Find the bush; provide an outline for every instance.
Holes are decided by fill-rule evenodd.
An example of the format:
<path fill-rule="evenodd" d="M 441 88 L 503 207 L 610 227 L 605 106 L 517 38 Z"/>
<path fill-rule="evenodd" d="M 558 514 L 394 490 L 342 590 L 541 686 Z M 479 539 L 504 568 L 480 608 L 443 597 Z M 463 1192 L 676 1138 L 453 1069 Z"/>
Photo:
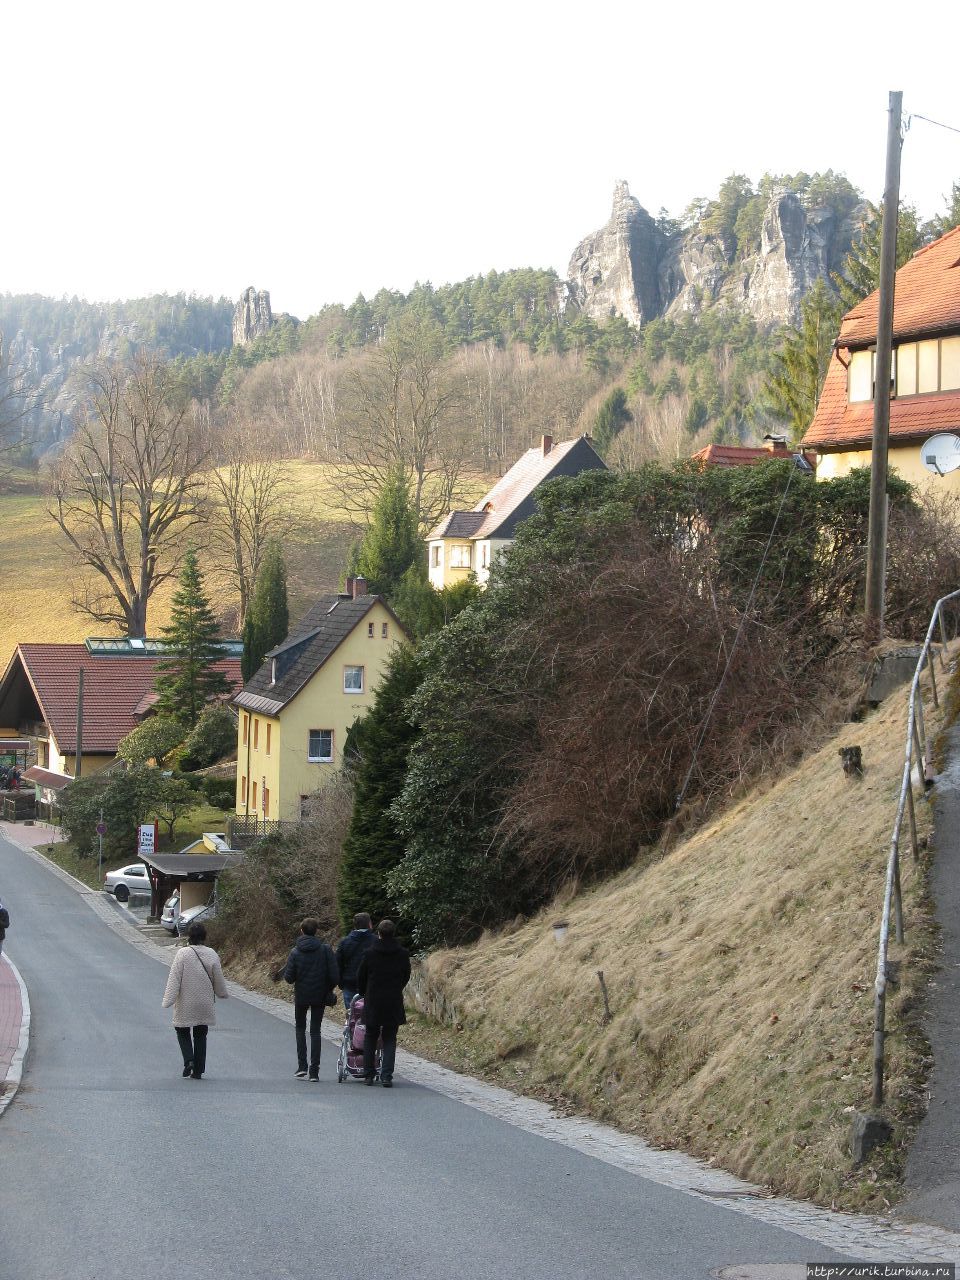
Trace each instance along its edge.
<path fill-rule="evenodd" d="M 80 857 L 96 856 L 98 849 L 96 827 L 101 813 L 107 830 L 103 839 L 104 855 L 112 860 L 135 857 L 138 824 L 160 818 L 166 796 L 164 775 L 159 769 L 141 764 L 128 767 L 116 767 L 108 772 L 78 779 L 64 788 L 61 794 L 61 823 Z"/>
<path fill-rule="evenodd" d="M 151 761 L 159 763 L 184 742 L 188 731 L 180 721 L 171 716 L 155 715 L 149 717 L 123 738 L 118 745 L 116 756 L 130 764 L 145 764 Z"/>
<path fill-rule="evenodd" d="M 233 809 L 235 805 L 236 795 L 236 783 L 234 779 L 227 778 L 205 777 L 203 784 L 203 791 L 210 805 L 215 808 L 224 810 Z"/>
<path fill-rule="evenodd" d="M 186 739 L 179 762 L 181 770 L 188 771 L 208 767 L 234 752 L 237 744 L 237 719 L 226 706 L 212 706 L 205 709 Z"/>
<path fill-rule="evenodd" d="M 299 923 L 305 916 L 314 916 L 320 923 L 321 933 L 331 940 L 337 935 L 336 883 L 342 848 L 352 809 L 352 786 L 342 773 L 309 798 L 304 819 L 293 828 L 271 834 L 250 847 L 240 865 L 230 868 L 221 875 L 218 888 L 220 903 L 216 930 L 218 944 L 227 956 L 252 951 L 277 961 L 287 953 L 297 934 Z"/>

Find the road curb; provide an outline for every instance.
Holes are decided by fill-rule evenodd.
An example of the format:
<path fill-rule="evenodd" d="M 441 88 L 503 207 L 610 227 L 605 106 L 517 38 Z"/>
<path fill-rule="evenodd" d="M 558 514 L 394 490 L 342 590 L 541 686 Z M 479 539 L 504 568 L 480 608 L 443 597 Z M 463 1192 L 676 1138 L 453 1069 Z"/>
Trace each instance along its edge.
<path fill-rule="evenodd" d="M 457 1072 L 403 1050 L 397 1050 L 397 1067 L 403 1078 L 524 1131 L 575 1150 L 636 1177 L 662 1185 L 804 1238 L 864 1262 L 960 1262 L 960 1234 L 924 1224 L 833 1211 L 805 1202 L 771 1195 L 731 1174 L 681 1152 L 657 1150 L 639 1138 L 583 1117 L 561 1117 L 547 1104 Z M 140 935 L 112 898 L 90 889 L 36 850 L 10 841 L 26 854 L 45 865 L 73 887 L 101 920 L 131 945 L 169 969 L 172 950 Z M 255 993 L 230 980 L 227 984 L 229 995 L 291 1025 L 294 1011 L 292 1002 Z M 322 1030 L 326 1041 L 339 1046 L 343 1026 L 325 1018 Z"/>
<path fill-rule="evenodd" d="M 9 966 L 18 984 L 21 1003 L 21 1021 L 18 1045 L 5 1076 L 3 1092 L 0 1096 L 0 1115 L 1 1117 L 18 1092 L 22 1079 L 24 1064 L 29 1046 L 31 1017 L 29 997 L 25 983 L 17 967 L 7 954 L 1 954 L 0 960 Z"/>

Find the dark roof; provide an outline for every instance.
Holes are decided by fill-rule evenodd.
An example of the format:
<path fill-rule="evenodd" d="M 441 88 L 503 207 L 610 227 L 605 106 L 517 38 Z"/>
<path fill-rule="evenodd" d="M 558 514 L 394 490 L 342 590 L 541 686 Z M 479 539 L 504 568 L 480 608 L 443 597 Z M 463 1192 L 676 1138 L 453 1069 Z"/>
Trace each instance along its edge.
<path fill-rule="evenodd" d="M 527 450 L 470 512 L 451 512 L 427 536 L 427 541 L 438 538 L 455 536 L 483 539 L 493 537 L 512 538 L 517 524 L 535 511 L 534 494 L 541 484 L 554 477 L 572 477 L 590 469 L 606 469 L 606 464 L 594 448 L 588 435 L 554 444 L 544 453 L 542 444 Z"/>
<path fill-rule="evenodd" d="M 23 772 L 23 779 L 53 790 L 60 790 L 75 780 L 72 775 L 66 775 L 37 766 L 32 766 Z"/>
<path fill-rule="evenodd" d="M 362 595 L 355 599 L 342 595 L 331 595 L 319 599 L 284 642 L 268 653 L 265 661 L 234 700 L 234 705 L 275 716 L 289 703 L 364 618 L 374 604 L 379 602 L 391 613 L 398 628 L 404 629 L 379 595 Z M 272 665 L 274 658 L 277 664 L 276 681 L 271 683 Z"/>
<path fill-rule="evenodd" d="M 140 860 L 158 871 L 161 875 L 170 876 L 181 879 L 210 878 L 212 874 L 234 865 L 242 860 L 242 855 L 234 853 L 202 854 L 162 854 L 140 855 Z"/>
<path fill-rule="evenodd" d="M 33 704 L 52 733 L 61 752 L 72 755 L 76 749 L 77 691 L 80 668 L 84 669 L 83 752 L 89 754 L 114 754 L 120 740 L 138 725 L 135 710 L 152 689 L 160 659 L 157 655 L 141 657 L 125 652 L 91 652 L 85 644 L 30 643 L 18 645 L 0 682 L 0 723 L 18 724 L 38 716 L 25 714 L 25 704 Z M 240 660 L 230 656 L 215 664 L 235 689 L 241 687 Z"/>

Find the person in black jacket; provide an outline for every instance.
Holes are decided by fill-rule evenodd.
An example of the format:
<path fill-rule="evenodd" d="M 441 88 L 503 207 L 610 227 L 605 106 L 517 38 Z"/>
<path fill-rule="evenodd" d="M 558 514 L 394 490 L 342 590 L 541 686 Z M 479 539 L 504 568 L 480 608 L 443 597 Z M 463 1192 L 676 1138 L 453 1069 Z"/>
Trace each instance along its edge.
<path fill-rule="evenodd" d="M 310 1082 L 318 1082 L 321 1047 L 321 1024 L 325 1006 L 334 989 L 339 983 L 339 974 L 334 953 L 329 945 L 316 937 L 319 922 L 313 918 L 306 918 L 301 925 L 301 934 L 289 955 L 283 974 L 284 979 L 294 987 L 296 1041 L 298 1061 L 297 1078 L 304 1079 L 308 1074 L 306 1032 L 307 1013 L 310 1012 L 310 1045 L 309 1078 Z"/>
<path fill-rule="evenodd" d="M 364 1020 L 366 1031 L 364 1046 L 364 1075 L 367 1086 L 374 1084 L 376 1044 L 382 1035 L 381 1083 L 388 1088 L 392 1086 L 399 1025 L 406 1022 L 402 993 L 410 978 L 411 970 L 409 952 L 396 941 L 394 922 L 386 918 L 378 926 L 377 939 L 362 958 L 358 974 L 358 991 L 365 999 Z"/>
<path fill-rule="evenodd" d="M 339 944 L 336 954 L 340 975 L 340 983 L 346 1012 L 348 1013 L 352 1001 L 358 990 L 358 972 L 362 958 L 373 944 L 376 939 L 370 915 L 366 913 L 359 913 L 354 916 L 354 928 Z"/>
<path fill-rule="evenodd" d="M 0 954 L 2 954 L 2 944 L 5 937 L 6 928 L 10 925 L 9 914 L 0 899 Z"/>

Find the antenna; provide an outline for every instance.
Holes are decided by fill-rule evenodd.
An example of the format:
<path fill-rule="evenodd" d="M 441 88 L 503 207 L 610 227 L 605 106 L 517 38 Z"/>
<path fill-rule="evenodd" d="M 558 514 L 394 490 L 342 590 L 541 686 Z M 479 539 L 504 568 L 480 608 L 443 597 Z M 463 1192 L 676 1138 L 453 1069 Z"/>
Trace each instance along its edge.
<path fill-rule="evenodd" d="M 921 447 L 921 461 L 925 468 L 936 475 L 943 476 L 960 467 L 960 436 L 952 433 L 942 433 L 930 437 Z"/>

